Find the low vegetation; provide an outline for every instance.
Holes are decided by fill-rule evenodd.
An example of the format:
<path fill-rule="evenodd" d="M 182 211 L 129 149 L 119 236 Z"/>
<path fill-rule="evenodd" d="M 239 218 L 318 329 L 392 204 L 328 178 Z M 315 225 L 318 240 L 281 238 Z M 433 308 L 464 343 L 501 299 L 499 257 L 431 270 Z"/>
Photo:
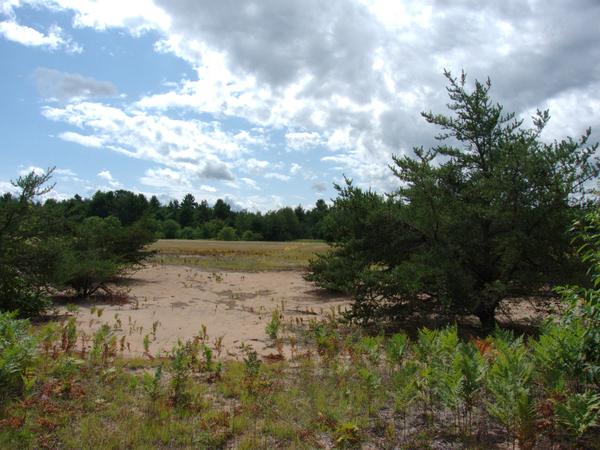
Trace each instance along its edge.
<path fill-rule="evenodd" d="M 330 248 L 326 243 L 318 241 L 262 242 L 249 242 L 245 241 L 227 242 L 208 240 L 168 240 L 162 239 L 152 244 L 149 248 L 157 252 L 152 260 L 158 263 L 196 266 L 212 270 L 241 270 L 245 271 L 276 270 L 303 270 L 311 259 L 319 253 L 325 252 Z"/>
<path fill-rule="evenodd" d="M 589 326 L 598 319 L 600 291 L 569 288 L 563 291 L 571 306 L 565 315 L 548 319 L 539 337 L 528 338 L 500 330 L 485 338 L 461 336 L 456 326 L 435 330 L 423 328 L 412 338 L 405 334 L 367 335 L 360 327 L 342 325 L 334 315 L 320 322 L 314 321 L 288 339 L 294 343 L 291 359 L 264 363 L 249 346 L 240 361 L 223 360 L 215 355 L 221 351 L 204 326 L 196 338 L 176 345 L 168 357 L 123 358 L 109 325 L 99 329 L 91 339 L 79 333 L 70 320 L 59 325 L 52 323 L 32 329 L 27 322 L 5 313 L 0 316 L 2 404 L 0 412 L 0 446 L 10 448 L 355 448 L 365 444 L 379 448 L 541 448 L 599 448 L 598 416 L 600 405 L 596 335 Z M 265 331 L 272 339 L 279 340 L 279 311 L 275 311 Z M 600 269 L 597 260 L 593 260 L 593 275 Z"/>

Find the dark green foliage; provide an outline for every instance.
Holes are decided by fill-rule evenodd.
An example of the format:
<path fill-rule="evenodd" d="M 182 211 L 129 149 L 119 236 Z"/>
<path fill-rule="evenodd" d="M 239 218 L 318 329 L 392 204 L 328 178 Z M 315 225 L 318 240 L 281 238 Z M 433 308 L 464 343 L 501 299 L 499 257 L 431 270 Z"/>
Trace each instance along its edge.
<path fill-rule="evenodd" d="M 36 354 L 37 342 L 30 332 L 29 322 L 25 320 L 17 320 L 14 313 L 4 313 L 0 312 L 0 400 L 11 394 L 20 394 L 24 387 L 27 375 L 27 370 L 33 366 Z"/>
<path fill-rule="evenodd" d="M 50 191 L 53 186 L 46 186 L 53 169 L 49 169 L 46 174 L 38 175 L 33 172 L 18 179 L 13 185 L 21 190 L 16 197 L 7 194 L 0 198 L 0 311 L 9 311 L 18 310 L 20 315 L 25 317 L 37 314 L 48 306 L 44 288 L 52 265 L 52 252 L 48 251 L 47 238 L 54 226 L 40 211 L 37 205 L 33 203 L 34 199 Z"/>
<path fill-rule="evenodd" d="M 86 297 L 93 294 L 99 289 L 107 290 L 106 283 L 112 281 L 126 270 L 140 264 L 148 256 L 149 252 L 143 250 L 146 245 L 154 240 L 153 234 L 143 222 L 137 222 L 127 227 L 122 226 L 119 220 L 112 216 L 103 219 L 99 217 L 92 217 L 85 219 L 82 223 L 75 226 L 73 235 L 65 239 L 64 246 L 59 256 L 54 283 L 61 287 L 73 289 L 79 297 Z"/>
<path fill-rule="evenodd" d="M 98 191 L 89 199 L 83 199 L 77 195 L 70 199 L 62 201 L 49 200 L 43 205 L 38 205 L 41 215 L 64 218 L 67 223 L 81 223 L 85 218 L 92 217 L 107 218 L 111 216 L 116 217 L 124 227 L 143 221 L 148 231 L 152 232 L 156 238 L 177 239 L 217 239 L 220 231 L 225 227 L 232 227 L 238 237 L 245 236 L 244 240 L 256 240 L 283 241 L 299 239 L 325 239 L 331 235 L 331 231 L 325 223 L 329 213 L 329 208 L 323 200 L 318 200 L 313 209 L 306 210 L 300 206 L 294 208 L 283 208 L 265 213 L 234 210 L 228 203 L 219 198 L 211 208 L 206 200 L 197 202 L 192 194 L 186 194 L 181 201 L 173 200 L 163 206 L 155 195 L 148 200 L 144 195 L 122 190 L 104 192 Z"/>
<path fill-rule="evenodd" d="M 228 241 L 234 241 L 238 239 L 235 229 L 233 227 L 225 226 L 218 232 L 217 237 L 216 235 L 217 240 Z"/>
<path fill-rule="evenodd" d="M 583 354 L 578 362 L 582 366 L 587 378 L 591 380 L 600 381 L 600 232 L 600 209 L 595 209 L 574 225 L 573 230 L 576 234 L 575 242 L 579 244 L 579 253 L 583 261 L 589 266 L 588 273 L 591 278 L 592 288 L 585 288 L 578 286 L 566 286 L 557 290 L 569 303 L 569 309 L 562 319 L 562 326 L 569 330 L 569 335 L 567 339 L 572 340 L 574 335 L 583 335 L 582 349 Z"/>
<path fill-rule="evenodd" d="M 89 296 L 126 271 L 140 264 L 148 254 L 142 249 L 153 240 L 157 227 L 156 221 L 144 215 L 132 222 L 147 205 L 144 197 L 139 197 L 125 191 L 118 191 L 110 196 L 96 195 L 90 202 L 90 207 L 102 214 L 112 209 L 129 223 L 125 227 L 118 218 L 110 215 L 104 218 L 97 216 L 85 218 L 84 201 L 77 197 L 66 202 L 47 201 L 45 205 L 33 201 L 36 197 L 48 193 L 54 186 L 45 186 L 53 173 L 50 169 L 45 175 L 38 175 L 33 172 L 17 180 L 14 185 L 21 190 L 17 197 L 6 195 L 0 199 L 0 310 L 18 310 L 20 315 L 26 317 L 35 316 L 48 306 L 47 292 L 58 289 L 72 289 L 80 296 Z M 108 200 L 111 207 L 103 209 Z M 128 205 L 132 201 L 139 206 Z"/>
<path fill-rule="evenodd" d="M 443 129 L 438 139 L 445 142 L 431 149 L 414 148 L 414 156 L 395 156 L 392 170 L 403 186 L 392 195 L 385 197 L 354 187 L 348 179 L 345 187 L 337 187 L 339 194 L 328 220 L 333 222 L 335 250 L 312 264 L 309 278 L 326 287 L 335 287 L 352 292 L 355 300 L 351 317 L 364 321 L 385 318 L 405 318 L 419 312 L 435 311 L 437 315 L 475 314 L 486 328 L 493 327 L 497 305 L 506 297 L 520 297 L 537 292 L 540 288 L 582 276 L 581 266 L 575 257 L 566 231 L 585 205 L 585 185 L 598 175 L 600 166 L 594 156 L 598 145 L 587 146 L 590 129 L 577 141 L 570 138 L 547 145 L 539 137 L 550 116 L 547 111 L 537 113 L 530 129 L 489 98 L 490 83 L 476 82 L 473 90 L 467 92 L 464 73 L 459 80 L 447 73 L 451 116 L 423 112 L 426 121 Z"/>
<path fill-rule="evenodd" d="M 173 239 L 177 237 L 179 233 L 180 229 L 179 223 L 172 219 L 168 219 L 162 223 L 162 229 L 163 237 L 167 239 Z"/>

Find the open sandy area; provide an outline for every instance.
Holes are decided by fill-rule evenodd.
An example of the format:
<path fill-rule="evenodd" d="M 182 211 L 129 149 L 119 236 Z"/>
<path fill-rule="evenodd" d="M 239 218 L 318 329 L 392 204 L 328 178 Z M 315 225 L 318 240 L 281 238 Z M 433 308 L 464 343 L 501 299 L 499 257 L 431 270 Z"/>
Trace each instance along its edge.
<path fill-rule="evenodd" d="M 329 315 L 334 311 L 336 315 L 349 304 L 349 299 L 333 295 L 316 288 L 302 278 L 302 272 L 297 270 L 258 272 L 226 271 L 212 271 L 190 266 L 153 264 L 137 272 L 122 287 L 128 294 L 128 302 L 104 302 L 95 300 L 78 304 L 77 318 L 78 328 L 89 336 L 104 323 L 109 325 L 119 340 L 125 336 L 124 356 L 141 356 L 144 352 L 144 337 L 148 335 L 150 355 L 159 355 L 170 350 L 178 340 L 186 341 L 202 334 L 202 325 L 206 327 L 207 341 L 214 348 L 214 340 L 222 336 L 223 348 L 220 357 L 237 357 L 241 355 L 241 345 L 250 345 L 262 356 L 276 353 L 272 340 L 267 337 L 265 327 L 271 319 L 272 311 L 278 308 L 285 323 L 306 323 L 310 320 Z"/>

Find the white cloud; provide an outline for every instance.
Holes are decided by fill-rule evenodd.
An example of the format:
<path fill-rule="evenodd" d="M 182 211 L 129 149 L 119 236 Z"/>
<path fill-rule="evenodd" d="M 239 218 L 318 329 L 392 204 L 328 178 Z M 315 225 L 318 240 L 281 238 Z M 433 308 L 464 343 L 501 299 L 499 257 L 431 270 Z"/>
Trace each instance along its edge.
<path fill-rule="evenodd" d="M 302 168 L 302 166 L 296 163 L 292 163 L 291 167 L 290 168 L 290 173 L 293 175 L 297 175 L 295 174 L 299 173 Z"/>
<path fill-rule="evenodd" d="M 10 193 L 11 194 L 15 194 L 20 191 L 19 190 L 18 188 L 14 186 L 11 182 L 5 181 L 0 181 L 0 194 Z"/>
<path fill-rule="evenodd" d="M 54 171 L 55 174 L 58 175 L 66 177 L 76 177 L 77 175 L 75 172 L 70 169 L 58 168 L 57 167 Z"/>
<path fill-rule="evenodd" d="M 269 179 L 276 179 L 280 181 L 288 181 L 290 178 L 290 176 L 283 174 L 274 172 L 264 173 L 264 178 Z"/>
<path fill-rule="evenodd" d="M 102 179 L 106 181 L 112 189 L 113 188 L 117 188 L 121 187 L 121 184 L 116 180 L 114 178 L 109 170 L 103 170 L 98 173 L 97 172 L 97 177 Z"/>
<path fill-rule="evenodd" d="M 86 147 L 99 148 L 103 145 L 103 141 L 101 137 L 88 135 L 84 135 L 74 132 L 63 132 L 59 134 L 59 138 L 66 141 L 76 143 Z"/>
<path fill-rule="evenodd" d="M 22 169 L 18 172 L 19 176 L 25 176 L 33 172 L 37 175 L 41 175 L 46 173 L 46 170 L 36 166 L 29 166 L 27 167 Z"/>
<path fill-rule="evenodd" d="M 271 162 L 264 160 L 259 160 L 254 158 L 250 158 L 239 162 L 239 167 L 243 170 L 251 172 L 260 171 L 265 169 L 270 166 Z"/>
<path fill-rule="evenodd" d="M 217 192 L 217 189 L 211 186 L 207 185 L 201 185 L 200 188 L 200 190 L 206 192 L 213 193 Z"/>
<path fill-rule="evenodd" d="M 235 133 L 223 131 L 217 122 L 205 122 L 197 120 L 172 119 L 164 115 L 150 114 L 137 110 L 126 111 L 119 108 L 98 103 L 86 102 L 75 102 L 62 107 L 44 107 L 42 112 L 48 119 L 65 122 L 90 133 L 86 135 L 75 132 L 65 132 L 58 135 L 62 139 L 93 147 L 104 147 L 131 157 L 152 161 L 178 171 L 202 178 L 231 180 L 235 178 L 232 169 L 241 156 L 249 152 L 247 146 L 241 142 Z M 251 159 L 248 166 L 259 168 L 264 166 L 264 161 Z M 251 140 L 252 134 L 248 132 L 246 140 Z"/>
<path fill-rule="evenodd" d="M 321 144 L 321 139 L 319 133 L 315 132 L 289 132 L 285 134 L 287 144 L 287 147 L 293 150 L 306 150 L 317 146 Z"/>
<path fill-rule="evenodd" d="M 10 20 L 0 21 L 0 34 L 6 39 L 26 46 L 43 48 L 48 50 L 52 50 L 64 49 L 68 52 L 73 53 L 81 53 L 83 49 L 81 46 L 73 42 L 71 38 L 65 35 L 61 28 L 55 25 L 51 26 L 46 34 L 28 26 L 18 24 L 17 22 Z"/>
<path fill-rule="evenodd" d="M 219 163 L 244 173 L 278 170 L 269 157 L 248 150 L 272 151 L 269 135 L 284 136 L 289 149 L 327 148 L 332 154 L 304 163 L 305 168 L 319 163 L 378 189 L 390 189 L 396 183 L 387 166 L 393 153 L 409 152 L 414 145 L 432 145 L 435 131 L 419 117 L 420 110 L 447 111 L 442 68 L 458 71 L 464 67 L 472 78 L 493 77 L 492 95 L 510 110 L 528 114 L 536 106 L 551 106 L 553 118 L 547 135 L 580 134 L 585 125 L 600 126 L 597 104 L 600 63 L 600 36 L 595 29 L 600 17 L 600 5 L 596 2 L 488 2 L 480 5 L 468 0 L 442 2 L 435 0 L 392 2 L 385 0 L 313 0 L 295 1 L 265 0 L 261 2 L 226 0 L 217 3 L 206 0 L 108 1 L 76 0 L 13 0 L 0 7 L 13 23 L 20 4 L 28 4 L 73 13 L 75 26 L 102 30 L 116 27 L 136 35 L 152 29 L 159 35 L 154 50 L 172 54 L 188 62 L 196 72 L 121 109 L 82 103 L 70 110 L 44 110 L 45 115 L 86 131 L 87 136 L 71 130 L 59 136 L 90 146 L 101 146 L 150 161 L 181 174 L 189 183 L 206 168 L 207 173 L 218 173 Z M 192 120 L 169 119 L 186 112 L 211 114 L 219 121 L 234 118 L 264 130 L 247 132 Z"/>
<path fill-rule="evenodd" d="M 245 177 L 241 177 L 240 180 L 241 181 L 247 186 L 255 190 L 260 190 L 260 188 L 255 180 Z"/>

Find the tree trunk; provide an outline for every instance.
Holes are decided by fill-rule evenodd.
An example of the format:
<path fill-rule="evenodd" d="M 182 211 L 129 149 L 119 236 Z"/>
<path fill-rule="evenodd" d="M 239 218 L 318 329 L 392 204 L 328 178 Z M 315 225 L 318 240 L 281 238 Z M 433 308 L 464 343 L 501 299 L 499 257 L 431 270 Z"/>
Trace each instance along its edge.
<path fill-rule="evenodd" d="M 493 330 L 496 325 L 495 311 L 496 309 L 497 303 L 489 304 L 482 303 L 475 309 L 474 314 L 479 318 L 483 330 Z"/>

